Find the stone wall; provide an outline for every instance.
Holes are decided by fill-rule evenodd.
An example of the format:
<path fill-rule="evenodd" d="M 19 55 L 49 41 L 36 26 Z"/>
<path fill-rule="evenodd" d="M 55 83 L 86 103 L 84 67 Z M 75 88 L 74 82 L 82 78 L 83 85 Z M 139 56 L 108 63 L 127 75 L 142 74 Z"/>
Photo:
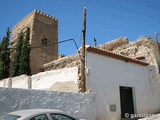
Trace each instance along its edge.
<path fill-rule="evenodd" d="M 51 62 L 44 64 L 44 65 L 43 69 L 42 67 L 43 71 L 53 70 L 55 69 L 68 68 L 78 66 L 80 63 L 80 56 L 78 52 L 77 54 L 75 54 L 63 57 L 57 60 L 55 60 Z"/>
<path fill-rule="evenodd" d="M 34 10 L 19 22 L 13 27 L 12 31 L 11 48 L 16 47 L 18 34 L 22 31 L 23 33 L 27 27 L 30 27 L 30 42 L 32 49 L 31 48 L 30 58 L 30 62 L 31 70 L 32 74 L 36 74 L 36 73 L 40 72 L 41 69 L 40 69 L 43 65 L 44 64 L 52 61 L 58 58 L 58 45 L 53 43 L 57 43 L 58 39 L 58 19 L 42 12 L 37 10 Z M 45 39 L 47 41 L 46 45 L 49 45 L 51 46 L 40 47 L 38 47 L 43 45 L 42 42 Z M 15 52 L 13 52 L 11 56 L 12 61 Z M 51 45 L 49 44 L 53 44 L 55 45 Z"/>
<path fill-rule="evenodd" d="M 129 42 L 127 37 L 122 37 L 111 41 L 97 46 L 99 48 L 109 51 L 111 51 L 118 54 L 133 58 L 145 57 L 147 63 L 153 64 L 157 64 L 160 65 L 160 56 L 159 54 L 157 42 L 152 39 L 152 38 L 148 36 L 144 36 L 132 42 Z"/>
<path fill-rule="evenodd" d="M 55 60 L 51 62 L 44 64 L 43 68 L 41 69 L 44 71 L 52 70 L 57 69 L 73 67 L 77 66 L 77 68 L 80 64 L 80 57 L 79 53 L 75 54 L 66 56 L 64 54 L 62 58 L 61 56 L 58 60 Z M 126 37 L 122 37 L 111 41 L 97 46 L 97 48 L 106 49 L 104 50 L 110 51 L 114 50 L 118 48 L 123 45 L 125 45 L 129 43 L 128 40 L 128 38 Z"/>
<path fill-rule="evenodd" d="M 107 42 L 97 46 L 98 48 L 105 49 L 107 51 L 112 51 L 116 49 L 122 45 L 125 45 L 129 43 L 128 38 L 126 37 L 120 37 L 120 38 Z"/>
<path fill-rule="evenodd" d="M 127 37 L 122 37 L 103 44 L 97 46 L 97 48 L 99 48 L 103 49 L 107 51 L 111 51 L 117 54 L 123 55 L 127 57 L 129 57 L 135 59 L 144 58 L 143 61 L 144 62 L 146 62 L 150 64 L 158 64 L 156 65 L 160 66 L 160 56 L 159 54 L 157 42 L 152 39 L 152 38 L 148 36 L 143 36 L 145 37 L 140 37 L 140 38 L 132 42 L 129 42 Z M 69 67 L 78 66 L 80 63 L 80 59 L 79 54 L 76 54 L 67 56 L 64 57 L 46 64 L 44 64 L 43 70 L 46 71 L 55 69 L 59 69 Z"/>
<path fill-rule="evenodd" d="M 5 88 L 0 88 L 0 115 L 6 114 L 6 113 L 18 110 L 29 109 L 36 109 L 40 108 L 45 109 L 58 109 L 63 111 L 66 113 L 78 118 L 81 118 L 89 120 L 95 120 L 96 113 L 95 108 L 95 94 L 93 93 L 80 93 L 62 92 L 50 91 L 30 90 L 21 89 Z"/>
<path fill-rule="evenodd" d="M 119 54 L 127 56 L 133 58 L 144 57 L 146 58 L 146 62 L 150 64 L 158 64 L 159 66 L 160 62 L 160 58 L 158 49 L 157 42 L 152 39 L 152 38 L 148 36 L 143 36 L 145 37 L 141 37 L 135 41 L 131 42 L 130 42 L 127 44 L 122 45 L 119 47 L 113 50 L 113 52 Z"/>

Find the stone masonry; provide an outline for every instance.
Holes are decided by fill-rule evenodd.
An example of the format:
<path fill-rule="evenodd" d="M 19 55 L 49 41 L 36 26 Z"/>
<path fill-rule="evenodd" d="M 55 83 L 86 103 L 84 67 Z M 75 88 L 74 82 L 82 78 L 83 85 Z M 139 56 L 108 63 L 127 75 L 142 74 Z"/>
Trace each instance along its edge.
<path fill-rule="evenodd" d="M 76 54 L 75 54 L 63 57 L 57 60 L 44 64 L 43 71 L 53 70 L 57 69 L 68 68 L 78 66 L 80 63 L 80 57 L 78 53 Z"/>
<path fill-rule="evenodd" d="M 159 54 L 158 47 L 157 43 L 152 38 L 148 36 L 143 36 L 145 37 L 141 37 L 135 41 L 131 42 L 130 43 L 127 37 L 121 37 L 117 39 L 111 41 L 97 46 L 96 47 L 107 51 L 111 51 L 111 52 L 135 59 L 139 59 L 140 61 L 140 58 L 144 58 L 147 63 L 151 64 L 155 64 L 160 65 L 160 58 Z M 51 70 L 58 69 L 69 67 L 73 67 L 75 66 L 79 67 L 80 61 L 79 54 L 76 54 L 67 56 L 64 57 L 46 64 L 45 63 L 43 68 L 44 70 L 45 71 Z"/>
<path fill-rule="evenodd" d="M 18 35 L 21 31 L 24 32 L 27 27 L 30 27 L 30 41 L 31 47 L 32 47 L 30 56 L 31 62 L 30 61 L 32 75 L 37 73 L 40 72 L 41 69 L 40 69 L 43 65 L 44 64 L 52 61 L 58 58 L 58 46 L 57 44 L 49 46 L 47 46 L 47 45 L 55 43 L 58 41 L 58 19 L 49 15 L 44 13 L 37 10 L 34 10 L 18 23 L 13 27 L 12 32 L 11 46 L 12 48 L 16 47 L 17 39 Z M 35 48 L 33 47 L 38 47 L 36 46 L 44 46 L 46 47 L 41 47 Z M 13 54 L 11 57 L 13 61 Z"/>
<path fill-rule="evenodd" d="M 107 42 L 97 46 L 97 48 L 99 48 L 103 49 L 107 51 L 112 51 L 125 44 L 128 44 L 129 42 L 127 37 L 120 37 L 120 38 Z"/>
<path fill-rule="evenodd" d="M 117 54 L 132 58 L 137 59 L 144 57 L 145 58 L 145 62 L 149 63 L 150 64 L 155 64 L 160 65 L 160 58 L 157 42 L 152 39 L 152 38 L 148 36 L 144 36 L 132 42 L 129 42 L 127 37 L 122 37 L 111 41 L 100 45 L 98 46 L 96 46 L 105 50 L 110 51 Z"/>
<path fill-rule="evenodd" d="M 124 44 L 119 47 L 115 48 L 117 49 L 112 50 L 112 52 L 122 55 L 133 58 L 137 59 L 135 58 L 145 57 L 145 61 L 150 64 L 155 64 L 160 65 L 160 58 L 157 42 L 152 39 L 152 38 L 148 36 L 144 36 L 132 42 L 127 43 L 129 44 Z"/>

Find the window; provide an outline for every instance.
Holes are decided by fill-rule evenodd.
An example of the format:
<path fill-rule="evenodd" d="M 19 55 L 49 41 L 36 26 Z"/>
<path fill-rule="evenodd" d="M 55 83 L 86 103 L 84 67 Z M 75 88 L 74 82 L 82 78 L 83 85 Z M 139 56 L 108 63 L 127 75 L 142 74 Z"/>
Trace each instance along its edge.
<path fill-rule="evenodd" d="M 42 43 L 41 44 L 45 46 L 47 45 L 47 38 L 43 38 L 42 41 Z"/>
<path fill-rule="evenodd" d="M 47 116 L 44 114 L 40 115 L 39 115 L 32 118 L 29 120 L 49 120 Z"/>
<path fill-rule="evenodd" d="M 2 116 L 1 115 L 0 120 L 16 120 L 22 116 L 12 115 L 7 114 L 7 115 Z"/>
<path fill-rule="evenodd" d="M 65 115 L 59 114 L 50 114 L 53 120 L 75 120 L 75 119 Z"/>

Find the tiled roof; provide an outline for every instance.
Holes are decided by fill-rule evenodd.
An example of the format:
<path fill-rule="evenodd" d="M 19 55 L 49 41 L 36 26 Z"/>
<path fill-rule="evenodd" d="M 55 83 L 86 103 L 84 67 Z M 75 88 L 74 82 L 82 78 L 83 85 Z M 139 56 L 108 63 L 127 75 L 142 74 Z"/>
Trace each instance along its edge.
<path fill-rule="evenodd" d="M 111 57 L 117 59 L 122 60 L 126 62 L 130 62 L 144 66 L 150 65 L 149 64 L 136 59 L 131 58 L 121 55 L 108 51 L 103 50 L 99 48 L 88 46 L 90 47 L 86 47 L 86 51 L 91 52 L 102 55 Z"/>

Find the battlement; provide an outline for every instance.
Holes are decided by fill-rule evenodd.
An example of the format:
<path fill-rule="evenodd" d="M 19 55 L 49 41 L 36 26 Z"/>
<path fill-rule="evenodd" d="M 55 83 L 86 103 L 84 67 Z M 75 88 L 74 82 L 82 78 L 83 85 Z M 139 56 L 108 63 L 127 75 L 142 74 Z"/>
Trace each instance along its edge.
<path fill-rule="evenodd" d="M 40 11 L 35 9 L 34 12 L 45 17 L 49 18 L 53 20 L 58 20 L 58 19 L 52 16 Z"/>
<path fill-rule="evenodd" d="M 52 16 L 40 11 L 36 9 L 35 10 L 31 12 L 25 17 L 14 26 L 13 29 L 14 29 L 21 23 L 27 19 L 32 16 L 35 16 L 37 14 L 44 17 L 48 18 L 52 20 L 57 21 L 58 19 Z"/>

